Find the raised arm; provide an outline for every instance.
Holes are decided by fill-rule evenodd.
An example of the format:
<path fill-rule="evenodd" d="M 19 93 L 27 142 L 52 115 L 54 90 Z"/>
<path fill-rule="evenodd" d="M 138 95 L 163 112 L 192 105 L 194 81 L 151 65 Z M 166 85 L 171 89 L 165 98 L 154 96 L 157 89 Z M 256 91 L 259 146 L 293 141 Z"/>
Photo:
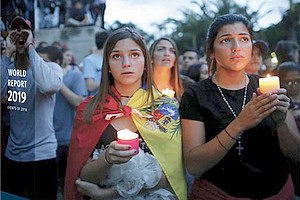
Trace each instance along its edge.
<path fill-rule="evenodd" d="M 5 53 L 6 54 L 1 57 L 1 99 L 5 98 L 7 90 L 8 83 L 8 69 L 10 65 L 13 65 L 13 63 L 11 59 L 16 50 L 16 45 L 14 44 L 14 40 L 15 42 L 17 36 L 17 32 L 15 31 L 11 31 L 7 37 L 6 40 L 6 44 L 7 44 Z"/>
<path fill-rule="evenodd" d="M 39 90 L 43 93 L 48 94 L 52 94 L 57 92 L 61 88 L 63 81 L 63 72 L 60 66 L 55 63 L 51 62 L 46 62 L 38 55 L 33 46 L 34 45 L 30 45 L 29 48 L 29 52 L 30 66 L 32 67 L 34 79 L 37 86 Z"/>
<path fill-rule="evenodd" d="M 72 74 L 73 78 L 72 84 L 69 89 L 64 83 L 60 91 L 67 100 L 73 107 L 77 107 L 83 100 L 87 95 L 87 91 L 85 83 L 83 77 L 80 72 L 77 72 Z"/>
<path fill-rule="evenodd" d="M 50 94 L 50 95 L 56 92 L 61 88 L 63 81 L 63 72 L 60 66 L 54 63 L 49 62 L 45 62 L 37 53 L 35 50 L 34 45 L 34 39 L 31 30 L 22 30 L 22 32 L 26 32 L 28 33 L 28 37 L 24 45 L 28 50 L 29 56 L 30 66 L 32 69 L 34 79 L 37 87 L 41 92 L 46 94 Z"/>

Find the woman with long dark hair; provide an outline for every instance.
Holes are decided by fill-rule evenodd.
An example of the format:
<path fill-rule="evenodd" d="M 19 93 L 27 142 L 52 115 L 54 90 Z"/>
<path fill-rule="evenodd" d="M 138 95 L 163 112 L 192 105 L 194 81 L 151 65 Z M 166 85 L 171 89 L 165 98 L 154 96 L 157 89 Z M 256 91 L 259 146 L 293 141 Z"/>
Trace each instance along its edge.
<path fill-rule="evenodd" d="M 251 58 L 252 48 L 252 32 L 251 25 L 248 19 L 241 15 L 235 14 L 228 14 L 219 17 L 213 21 L 209 28 L 207 36 L 207 55 L 215 69 L 214 74 L 209 78 L 190 86 L 183 95 L 180 107 L 183 135 L 184 160 L 190 173 L 197 177 L 192 190 L 191 199 L 266 199 L 270 200 L 281 199 L 295 199 L 293 184 L 285 160 L 285 156 L 300 160 L 299 150 L 300 146 L 300 140 L 295 122 L 290 109 L 290 101 L 286 94 L 286 90 L 281 88 L 268 93 L 260 94 L 257 75 L 249 75 L 245 73 L 245 67 Z"/>

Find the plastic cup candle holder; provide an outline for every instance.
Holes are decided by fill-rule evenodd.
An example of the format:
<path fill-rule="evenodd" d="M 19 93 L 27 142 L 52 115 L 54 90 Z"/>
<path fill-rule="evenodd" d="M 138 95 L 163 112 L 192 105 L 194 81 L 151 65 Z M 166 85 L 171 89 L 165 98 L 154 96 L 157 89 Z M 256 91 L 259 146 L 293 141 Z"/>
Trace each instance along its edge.
<path fill-rule="evenodd" d="M 169 90 L 171 89 L 167 88 L 162 90 L 162 94 L 169 96 L 171 98 L 173 98 L 175 94 L 175 91 L 173 90 Z"/>
<path fill-rule="evenodd" d="M 117 132 L 118 143 L 121 144 L 131 145 L 131 149 L 135 149 L 136 151 L 135 155 L 139 153 L 139 135 L 127 129 L 124 129 Z"/>
<path fill-rule="evenodd" d="M 277 76 L 271 76 L 268 74 L 266 78 L 259 78 L 259 86 L 261 93 L 269 93 L 273 91 L 273 90 L 280 89 L 280 84 L 279 77 Z"/>

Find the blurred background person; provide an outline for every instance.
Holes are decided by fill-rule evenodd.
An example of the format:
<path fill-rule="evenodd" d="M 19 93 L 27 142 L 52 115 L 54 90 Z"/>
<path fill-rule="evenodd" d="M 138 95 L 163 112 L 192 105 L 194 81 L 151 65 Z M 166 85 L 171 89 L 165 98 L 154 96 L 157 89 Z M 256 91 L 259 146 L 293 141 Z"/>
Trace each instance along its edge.
<path fill-rule="evenodd" d="M 196 82 L 203 80 L 209 77 L 208 70 L 208 65 L 205 63 L 198 63 L 190 65 L 186 73 L 186 77 L 187 76 L 191 78 Z"/>
<path fill-rule="evenodd" d="M 47 46 L 48 46 L 48 43 L 45 41 L 40 41 L 37 46 L 36 48 L 37 52 L 38 50 Z"/>
<path fill-rule="evenodd" d="M 275 51 L 278 61 L 278 65 L 279 65 L 284 62 L 289 61 L 299 62 L 299 46 L 296 42 L 289 40 L 282 40 L 278 42 L 277 43 L 275 47 Z"/>
<path fill-rule="evenodd" d="M 251 74 L 262 74 L 262 72 L 266 70 L 266 66 L 264 64 L 264 59 L 266 56 L 268 52 L 268 44 L 262 40 L 254 40 L 253 42 L 253 46 L 251 59 L 247 65 L 245 69 L 246 73 Z"/>
<path fill-rule="evenodd" d="M 299 62 L 299 46 L 296 42 L 289 40 L 281 40 L 277 42 L 274 50 L 278 61 L 276 68 L 272 71 L 272 74 L 278 74 L 278 68 L 280 64 L 284 62 L 289 61 Z"/>
<path fill-rule="evenodd" d="M 93 24 L 99 25 L 103 30 L 104 28 L 104 19 L 106 7 L 106 0 L 89 0 L 89 7 L 91 15 L 93 20 Z M 98 23 L 100 24 L 97 24 Z"/>
<path fill-rule="evenodd" d="M 183 87 L 181 81 L 179 77 L 179 70 L 178 63 L 179 59 L 177 46 L 175 42 L 170 38 L 165 37 L 161 37 L 153 42 L 150 48 L 150 53 L 152 61 L 153 71 L 153 78 L 155 83 L 157 87 L 160 92 L 165 89 L 168 88 L 175 91 L 175 98 L 180 101 L 183 91 Z"/>
<path fill-rule="evenodd" d="M 37 26 L 38 28 L 42 29 L 46 28 L 50 28 L 57 27 L 59 23 L 59 10 L 58 5 L 57 7 L 58 1 L 56 0 L 37 0 L 37 7 L 36 12 L 38 12 L 39 20 Z M 35 4 L 31 3 L 32 7 Z"/>
<path fill-rule="evenodd" d="M 68 49 L 63 52 L 63 58 L 62 65 L 60 65 L 64 68 L 63 69 L 71 70 L 70 69 L 79 71 L 80 73 L 81 71 L 81 70 L 77 64 L 76 65 L 75 57 L 73 53 L 70 49 Z"/>
<path fill-rule="evenodd" d="M 200 68 L 200 75 L 199 80 L 204 80 L 208 78 L 209 76 L 208 67 L 207 63 L 202 63 L 201 67 Z"/>
<path fill-rule="evenodd" d="M 69 26 L 80 26 L 91 25 L 92 23 L 92 22 L 88 15 L 86 7 L 83 2 L 84 1 L 78 0 L 76 0 L 73 5 L 70 9 L 68 13 L 68 15 L 66 25 Z"/>
<path fill-rule="evenodd" d="M 291 98 L 294 105 L 293 109 L 293 114 L 297 123 L 298 131 L 300 131 L 300 68 L 298 63 L 290 61 L 286 62 L 284 62 L 279 65 L 278 71 L 278 75 L 281 81 L 282 86 L 287 89 L 287 93 L 290 97 Z M 298 199 L 300 199 L 300 162 L 296 162 L 290 161 L 290 165 L 292 178 L 294 183 L 295 192 L 297 196 Z"/>
<path fill-rule="evenodd" d="M 53 119 L 54 128 L 56 137 L 58 144 L 57 153 L 58 175 L 58 193 L 60 196 L 63 192 L 63 188 L 66 168 L 67 162 L 68 152 L 73 124 L 75 117 L 75 112 L 77 107 L 83 100 L 87 96 L 87 92 L 84 80 L 82 74 L 78 69 L 74 68 L 70 65 L 72 57 L 68 56 L 63 56 L 62 51 L 55 46 L 48 46 L 39 50 L 39 54 L 47 61 L 55 62 L 62 67 L 63 71 L 63 84 L 56 96 Z M 62 61 L 68 59 L 67 64 Z M 72 54 L 67 51 L 66 53 L 72 56 Z"/>
<path fill-rule="evenodd" d="M 101 74 L 103 58 L 103 49 L 105 42 L 109 35 L 109 32 L 105 31 L 100 31 L 102 32 L 97 32 L 95 36 L 95 41 L 97 48 L 93 53 L 87 56 L 83 59 L 83 75 L 86 82 L 87 89 L 89 95 L 94 95 L 97 91 L 100 85 L 101 78 Z"/>
<path fill-rule="evenodd" d="M 190 65 L 195 64 L 199 61 L 200 54 L 199 51 L 192 49 L 188 49 L 184 51 L 182 55 L 183 63 L 182 67 L 181 65 L 180 73 L 184 75 L 185 75 L 186 71 L 189 67 Z"/>

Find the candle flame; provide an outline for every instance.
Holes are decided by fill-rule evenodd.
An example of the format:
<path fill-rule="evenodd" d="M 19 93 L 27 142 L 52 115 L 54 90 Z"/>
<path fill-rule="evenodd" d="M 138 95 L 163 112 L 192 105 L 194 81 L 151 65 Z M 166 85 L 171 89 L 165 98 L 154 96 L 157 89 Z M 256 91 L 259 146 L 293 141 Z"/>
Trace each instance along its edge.
<path fill-rule="evenodd" d="M 162 94 L 166 95 L 172 98 L 174 97 L 175 91 L 168 88 L 162 90 Z"/>
<path fill-rule="evenodd" d="M 138 138 L 138 134 L 135 133 L 127 129 L 124 129 L 117 132 L 117 137 L 120 139 L 126 140 L 130 140 L 133 139 Z"/>
<path fill-rule="evenodd" d="M 268 73 L 266 78 L 259 78 L 259 84 L 260 92 L 263 93 L 269 93 L 275 90 L 280 88 L 280 81 L 278 76 L 270 76 L 270 73 L 269 75 Z"/>

